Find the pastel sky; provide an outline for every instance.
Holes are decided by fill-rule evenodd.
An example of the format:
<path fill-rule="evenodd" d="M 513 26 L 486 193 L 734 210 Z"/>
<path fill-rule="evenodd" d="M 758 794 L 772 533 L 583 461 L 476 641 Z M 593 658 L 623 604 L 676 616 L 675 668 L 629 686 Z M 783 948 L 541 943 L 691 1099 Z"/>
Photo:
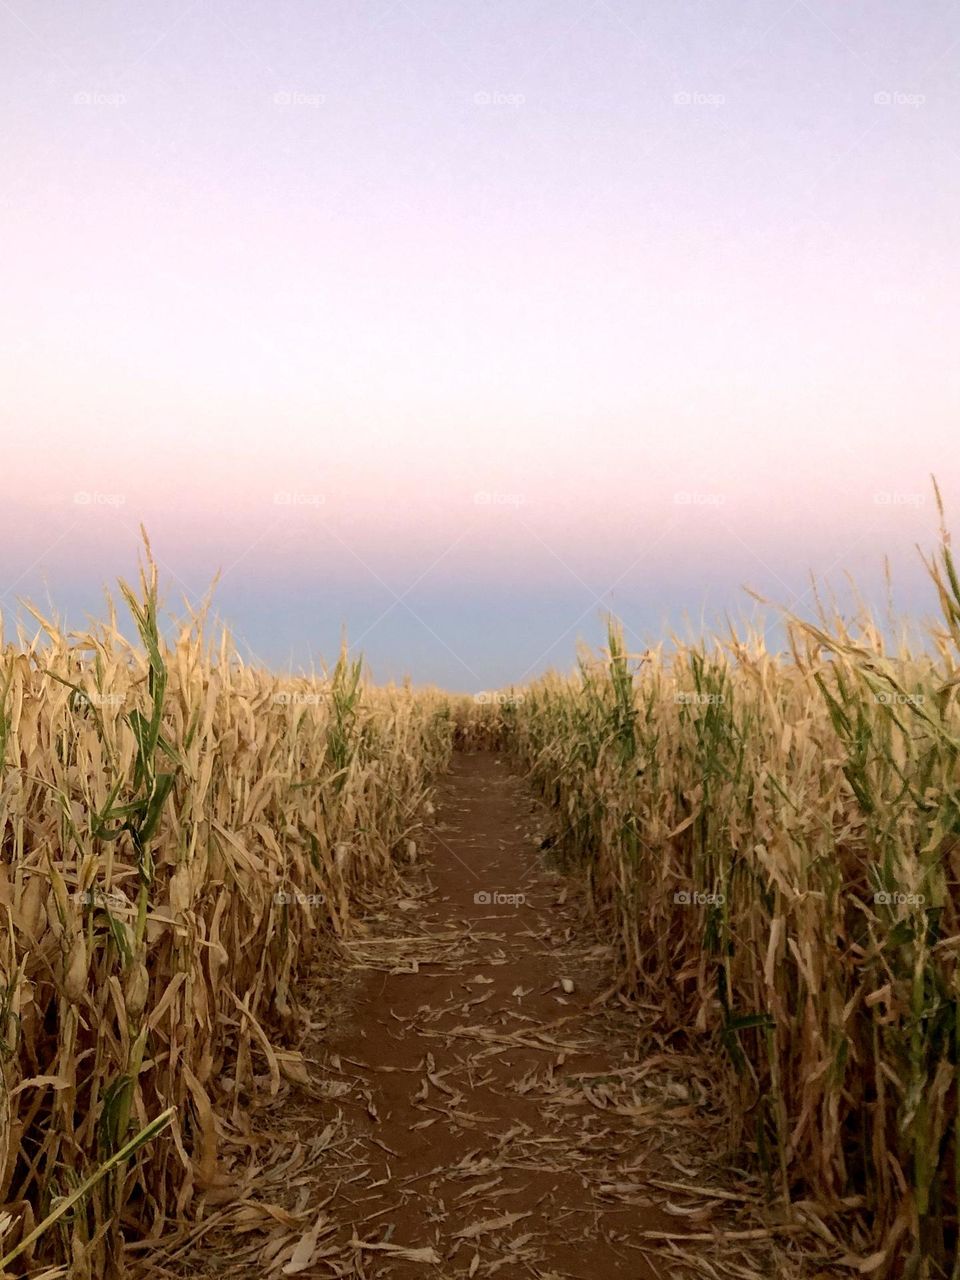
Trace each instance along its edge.
<path fill-rule="evenodd" d="M 335 654 L 342 624 L 379 679 L 403 676 L 476 691 L 572 664 L 577 638 L 598 639 L 604 608 L 622 615 L 635 647 L 750 605 L 741 583 L 804 611 L 811 571 L 840 583 L 847 569 L 874 594 L 889 552 L 903 608 L 932 609 L 914 548 L 937 537 L 929 474 L 936 472 L 955 528 L 960 529 L 960 271 L 960 8 L 951 0 L 710 0 L 184 0 L 161 5 L 0 0 L 0 255 L 5 306 L 0 310 L 0 604 L 9 634 L 24 596 L 78 624 L 102 610 L 102 588 L 135 571 L 139 522 L 146 523 L 174 612 L 223 572 L 214 601 L 246 658 L 295 669 Z"/>

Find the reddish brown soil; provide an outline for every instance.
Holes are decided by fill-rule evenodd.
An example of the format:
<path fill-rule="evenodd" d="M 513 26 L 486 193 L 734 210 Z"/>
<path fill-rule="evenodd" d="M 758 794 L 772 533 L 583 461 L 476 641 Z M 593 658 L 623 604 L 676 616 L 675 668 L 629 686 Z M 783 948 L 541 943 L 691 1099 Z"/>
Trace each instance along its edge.
<path fill-rule="evenodd" d="M 796 1274 L 771 1260 L 763 1241 L 720 1239 L 714 1232 L 758 1228 L 746 1187 L 724 1167 L 707 1064 L 667 1051 L 649 1030 L 642 1012 L 602 1002 L 611 971 L 609 950 L 596 936 L 569 880 L 547 865 L 540 847 L 545 818 L 504 761 L 488 754 L 459 755 L 438 788 L 435 824 L 398 900 L 369 920 L 349 946 L 355 979 L 326 989 L 315 1007 L 326 1019 L 306 1044 L 312 1083 L 278 1098 L 248 1142 L 264 1172 L 238 1210 L 229 1210 L 179 1263 L 192 1275 L 410 1277 L 482 1277 L 601 1280 L 704 1276 L 766 1277 Z M 522 904 L 483 901 L 482 894 L 524 895 Z M 761 1262 L 741 1250 L 762 1249 Z"/>
<path fill-rule="evenodd" d="M 466 1275 L 474 1256 L 500 1261 L 502 1276 L 554 1273 L 594 1279 L 655 1276 L 639 1251 L 640 1229 L 676 1224 L 644 1206 L 600 1208 L 588 1189 L 611 1179 L 615 1153 L 629 1163 L 631 1152 L 630 1122 L 620 1125 L 619 1141 L 599 1114 L 585 1127 L 584 1107 L 545 1109 L 540 1078 L 561 1079 L 624 1066 L 624 1054 L 583 1052 L 583 1032 L 600 973 L 585 973 L 582 957 L 570 963 L 567 919 L 556 903 L 563 885 L 543 867 L 543 856 L 518 827 L 532 826 L 518 781 L 493 756 L 459 756 L 441 789 L 438 829 L 434 832 L 430 878 L 435 890 L 417 912 L 419 927 L 441 934 L 461 933 L 467 944 L 451 967 L 424 967 L 416 974 L 366 973 L 345 1025 L 331 1046 L 345 1063 L 351 1062 L 374 1094 L 379 1121 L 365 1120 L 368 1139 L 378 1138 L 398 1154 L 371 1149 L 371 1177 L 382 1184 L 358 1201 L 361 1216 L 381 1225 L 394 1224 L 393 1242 L 436 1247 L 444 1275 Z M 424 1264 L 384 1260 L 382 1273 L 400 1277 L 424 1275 Z M 515 1223 L 457 1240 L 475 1224 L 517 1215 Z M 482 893 L 525 896 L 521 905 L 476 902 Z M 510 1261 L 511 1245 L 522 1238 L 528 1242 Z M 428 1055 L 433 1056 L 435 1086 L 425 1071 Z M 566 996 L 559 983 L 572 978 L 575 992 Z"/>

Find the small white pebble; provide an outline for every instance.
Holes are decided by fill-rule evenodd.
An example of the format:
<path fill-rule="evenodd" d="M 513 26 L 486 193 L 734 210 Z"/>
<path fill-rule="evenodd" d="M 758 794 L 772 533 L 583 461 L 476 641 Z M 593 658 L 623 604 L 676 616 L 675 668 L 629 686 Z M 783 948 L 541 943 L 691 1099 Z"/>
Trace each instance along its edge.
<path fill-rule="evenodd" d="M 561 987 L 565 993 L 570 994 L 574 992 L 575 988 L 573 980 L 564 977 L 561 981 Z"/>

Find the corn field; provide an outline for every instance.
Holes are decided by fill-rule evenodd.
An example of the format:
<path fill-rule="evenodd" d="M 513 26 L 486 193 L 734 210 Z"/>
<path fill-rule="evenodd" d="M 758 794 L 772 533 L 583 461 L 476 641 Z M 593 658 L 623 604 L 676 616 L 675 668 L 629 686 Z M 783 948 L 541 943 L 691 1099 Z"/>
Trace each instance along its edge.
<path fill-rule="evenodd" d="M 155 1237 L 205 1197 L 224 1191 L 217 1144 L 239 1121 L 240 1092 L 263 1077 L 274 1092 L 284 1076 L 296 1077 L 295 1055 L 280 1047 L 297 1011 L 297 980 L 350 928 L 351 914 L 394 877 L 393 855 L 413 839 L 431 776 L 443 766 L 453 742 L 449 709 L 442 696 L 368 687 L 345 653 L 328 677 L 285 679 L 239 663 L 225 634 L 207 641 L 201 614 L 188 619 L 169 642 L 160 632 L 156 574 L 148 548 L 138 591 L 120 586 L 140 639 L 125 640 L 114 614 L 84 634 L 68 634 L 36 613 L 37 637 L 0 646 L 0 1156 L 0 1272 L 10 1275 L 57 1263 L 77 1277 L 120 1273 L 124 1237 Z"/>
<path fill-rule="evenodd" d="M 875 1275 L 960 1276 L 957 1258 L 960 941 L 960 585 L 946 537 L 928 568 L 942 612 L 925 646 L 892 647 L 869 616 L 852 623 L 822 609 L 818 624 L 788 618 L 789 652 L 775 657 L 758 633 L 630 655 L 615 624 L 603 656 L 583 655 L 575 678 L 548 676 L 516 697 L 464 714 L 474 741 L 485 713 L 492 737 L 504 737 L 556 814 L 561 859 L 586 883 L 593 910 L 618 944 L 620 986 L 659 1011 L 660 1028 L 671 1035 L 708 1038 L 720 1052 L 734 1129 L 731 1140 L 763 1168 L 771 1198 L 815 1205 L 821 1214 L 858 1214 L 875 1252 L 859 1270 Z"/>
<path fill-rule="evenodd" d="M 631 654 L 614 623 L 603 655 L 584 654 L 574 677 L 548 676 L 521 691 L 465 697 L 370 686 L 346 653 L 324 677 L 282 678 L 238 661 L 224 632 L 208 640 L 202 613 L 187 618 L 169 639 L 161 632 L 156 570 L 149 556 L 136 591 L 120 584 L 138 639 L 124 637 L 115 612 L 83 634 L 69 634 L 37 613 L 35 638 L 0 645 L 0 1169 L 0 1273 L 63 1265 L 76 1277 L 121 1274 L 125 1240 L 158 1237 L 211 1196 L 230 1194 L 217 1154 L 224 1135 L 242 1126 L 241 1092 L 298 1078 L 297 1054 L 283 1047 L 298 1015 L 298 980 L 319 962 L 329 963 L 356 913 L 394 883 L 396 857 L 416 835 L 431 782 L 455 747 L 509 749 L 556 813 L 556 856 L 582 882 L 603 934 L 615 937 L 619 989 L 654 1010 L 659 1033 L 716 1051 L 731 1121 L 731 1147 L 750 1158 L 786 1214 L 799 1201 L 828 1221 L 853 1215 L 873 1242 L 862 1274 L 958 1279 L 960 902 L 960 586 L 946 537 L 928 568 L 941 612 L 924 646 L 893 645 L 871 617 L 787 618 L 788 651 L 772 654 L 759 631 Z"/>

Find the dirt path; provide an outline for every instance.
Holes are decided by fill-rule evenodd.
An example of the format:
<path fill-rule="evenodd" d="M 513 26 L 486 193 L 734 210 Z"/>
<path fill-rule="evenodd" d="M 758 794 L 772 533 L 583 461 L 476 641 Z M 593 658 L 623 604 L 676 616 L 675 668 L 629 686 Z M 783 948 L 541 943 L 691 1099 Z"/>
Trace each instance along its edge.
<path fill-rule="evenodd" d="M 458 755 L 439 788 L 429 858 L 411 868 L 403 898 L 370 921 L 350 946 L 357 981 L 337 986 L 338 1008 L 330 1018 L 330 990 L 318 998 L 314 1040 L 306 1045 L 315 1083 L 281 1093 L 249 1139 L 259 1173 L 242 1210 L 233 1209 L 185 1262 L 189 1274 L 448 1278 L 478 1276 L 652 1280 L 664 1277 L 769 1277 L 801 1274 L 768 1253 L 769 1241 L 719 1239 L 715 1232 L 760 1230 L 750 1188 L 722 1161 L 722 1127 L 705 1064 L 672 1052 L 651 1036 L 640 1013 L 595 1002 L 609 973 L 607 948 L 593 934 L 567 880 L 547 865 L 539 846 L 545 819 L 503 760 L 486 754 Z"/>

